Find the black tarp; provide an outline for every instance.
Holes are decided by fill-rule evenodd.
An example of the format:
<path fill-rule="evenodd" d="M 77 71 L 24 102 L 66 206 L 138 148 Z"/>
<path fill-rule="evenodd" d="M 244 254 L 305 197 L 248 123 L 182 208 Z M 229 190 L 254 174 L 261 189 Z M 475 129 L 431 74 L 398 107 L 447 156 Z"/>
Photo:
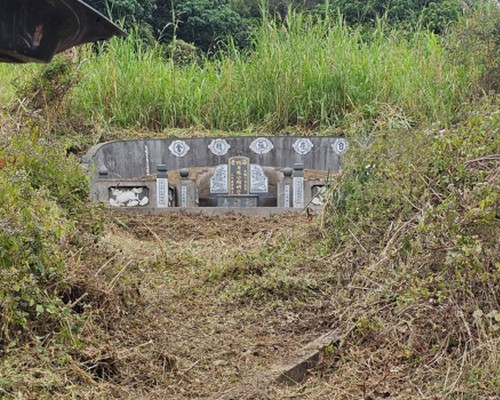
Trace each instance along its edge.
<path fill-rule="evenodd" d="M 31 62 L 50 62 L 54 55 L 79 44 L 108 39 L 115 35 L 125 35 L 123 31 L 97 11 L 80 0 L 0 0 L 0 62 L 20 63 Z"/>

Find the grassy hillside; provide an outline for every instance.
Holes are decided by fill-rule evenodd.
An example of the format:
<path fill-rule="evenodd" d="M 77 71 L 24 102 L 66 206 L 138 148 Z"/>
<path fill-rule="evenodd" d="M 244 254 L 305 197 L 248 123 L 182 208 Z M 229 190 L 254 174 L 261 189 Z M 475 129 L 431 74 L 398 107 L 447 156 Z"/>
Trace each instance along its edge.
<path fill-rule="evenodd" d="M 492 399 L 500 396 L 499 375 L 500 316 L 499 312 L 500 266 L 500 115 L 498 98 L 462 111 L 463 122 L 448 129 L 432 128 L 414 132 L 378 133 L 374 145 L 353 151 L 342 182 L 334 188 L 329 208 L 325 214 L 325 235 L 331 239 L 332 248 L 343 254 L 340 258 L 335 283 L 339 289 L 335 296 L 338 306 L 337 324 L 354 328 L 345 339 L 348 343 L 336 355 L 339 359 L 338 370 L 327 370 L 328 381 L 338 387 L 339 382 L 353 374 L 366 374 L 365 388 L 375 399 L 378 393 L 387 393 L 396 398 L 441 398 Z M 358 380 L 357 392 L 361 397 L 362 385 Z"/>
<path fill-rule="evenodd" d="M 310 129 L 321 129 L 341 124 L 346 116 L 354 113 L 370 120 L 385 112 L 388 106 L 403 113 L 411 124 L 425 118 L 451 121 L 472 86 L 477 82 L 478 72 L 475 64 L 463 65 L 452 63 L 441 38 L 426 32 L 409 33 L 385 30 L 383 25 L 368 33 L 346 27 L 340 20 L 317 20 L 298 14 L 290 14 L 284 26 L 265 20 L 255 35 L 252 50 L 240 51 L 231 45 L 214 59 L 198 58 L 179 65 L 178 59 L 168 58 L 164 47 L 153 47 L 143 42 L 133 33 L 125 40 L 112 40 L 104 46 L 98 55 L 91 49 L 75 54 L 71 60 L 74 69 L 63 78 L 71 81 L 64 107 L 66 117 L 87 123 L 124 128 L 156 129 L 196 127 L 234 131 L 255 128 L 276 132 L 292 126 Z M 54 94 L 43 92 L 44 86 L 35 91 L 37 105 L 46 97 L 50 103 Z M 30 74 L 33 68 L 22 66 L 11 72 L 18 79 Z M 13 97 L 12 88 L 7 88 L 6 96 Z M 62 83 L 49 80 L 52 85 Z M 22 82 L 17 82 L 18 87 L 23 87 Z"/>
<path fill-rule="evenodd" d="M 107 52 L 99 57 L 92 57 L 81 65 L 79 82 L 72 92 L 70 108 L 88 120 L 110 123 L 124 128 L 138 126 L 154 129 L 197 126 L 214 129 L 237 130 L 258 126 L 274 131 L 297 125 L 311 128 L 326 127 L 338 123 L 347 113 L 360 112 L 371 118 L 380 113 L 384 103 L 399 108 L 413 120 L 423 117 L 451 119 L 474 79 L 475 69 L 467 69 L 449 63 L 439 37 L 425 32 L 407 36 L 400 32 L 383 32 L 383 28 L 367 35 L 343 26 L 341 22 L 328 20 L 314 21 L 301 15 L 290 15 L 284 27 L 266 20 L 254 39 L 254 47 L 247 55 L 231 46 L 215 60 L 204 59 L 181 66 L 166 58 L 161 48 L 149 49 L 132 35 L 126 42 L 111 41 L 107 47 Z"/>
<path fill-rule="evenodd" d="M 328 349 L 321 365 L 304 384 L 290 388 L 276 384 L 266 387 L 267 398 L 353 399 L 384 398 L 494 399 L 500 396 L 498 381 L 500 262 L 500 101 L 493 91 L 498 62 L 498 8 L 490 8 L 462 22 L 447 36 L 378 30 L 368 34 L 350 30 L 335 21 L 311 21 L 294 14 L 284 28 L 267 20 L 255 40 L 254 49 L 245 55 L 231 48 L 216 59 L 199 59 L 180 65 L 165 57 L 159 48 L 148 48 L 133 38 L 108 43 L 98 55 L 88 50 L 64 55 L 49 66 L 0 66 L 0 385 L 0 399 L 208 398 L 269 367 L 276 360 L 332 327 L 338 330 L 340 343 Z M 115 136 L 189 134 L 200 128 L 270 132 L 334 133 L 348 136 L 351 144 L 343 174 L 331 188 L 328 206 L 320 216 L 289 219 L 250 220 L 234 217 L 219 220 L 181 217 L 119 218 L 87 202 L 87 181 L 74 155 L 98 140 Z"/>

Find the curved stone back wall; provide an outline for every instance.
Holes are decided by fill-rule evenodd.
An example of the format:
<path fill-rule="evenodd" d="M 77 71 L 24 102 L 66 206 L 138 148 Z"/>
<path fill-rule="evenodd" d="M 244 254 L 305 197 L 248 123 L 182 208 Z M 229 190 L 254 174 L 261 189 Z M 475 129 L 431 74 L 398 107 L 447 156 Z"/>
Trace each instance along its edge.
<path fill-rule="evenodd" d="M 101 172 L 100 179 L 136 179 L 155 174 L 157 164 L 165 164 L 168 170 L 178 170 L 182 168 L 211 167 L 227 163 L 229 158 L 239 155 L 249 157 L 251 163 L 267 167 L 282 168 L 293 167 L 295 163 L 303 163 L 304 168 L 337 172 L 340 166 L 340 157 L 347 149 L 347 143 L 345 139 L 334 137 L 302 137 L 282 136 L 280 137 L 237 137 L 215 138 L 163 139 L 129 140 L 110 142 L 95 146 L 88 152 L 83 161 L 97 175 Z"/>

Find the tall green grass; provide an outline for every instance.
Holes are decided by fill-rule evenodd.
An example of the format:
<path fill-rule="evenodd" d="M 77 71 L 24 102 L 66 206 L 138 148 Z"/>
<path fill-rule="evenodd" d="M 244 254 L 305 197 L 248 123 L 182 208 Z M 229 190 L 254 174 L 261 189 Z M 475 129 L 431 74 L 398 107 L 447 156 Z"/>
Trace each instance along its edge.
<path fill-rule="evenodd" d="M 90 121 L 106 123 L 125 128 L 138 126 L 153 129 L 194 126 L 231 130 L 260 126 L 272 130 L 279 130 L 291 125 L 310 127 L 329 126 L 338 122 L 348 113 L 355 111 L 377 115 L 387 104 L 399 108 L 410 119 L 417 120 L 423 117 L 444 120 L 451 119 L 467 91 L 471 72 L 450 63 L 438 37 L 422 31 L 410 35 L 400 32 L 388 32 L 378 29 L 367 35 L 346 27 L 340 22 L 327 19 L 316 21 L 301 14 L 289 14 L 286 25 L 279 25 L 270 20 L 264 20 L 255 35 L 251 51 L 241 51 L 230 45 L 217 59 L 206 59 L 181 66 L 164 57 L 160 48 L 147 48 L 133 34 L 124 40 L 112 40 L 104 53 L 98 56 L 91 56 L 81 67 L 81 79 L 71 94 L 70 109 L 73 114 Z"/>
<path fill-rule="evenodd" d="M 12 64 L 4 64 L 0 63 L 0 107 L 10 104 L 18 98 L 18 89 L 22 86 L 33 76 L 34 72 L 43 68 L 39 65 L 27 64 L 20 65 Z"/>
<path fill-rule="evenodd" d="M 0 63 L 0 107 L 8 104 L 14 100 L 16 91 L 13 83 L 16 77 L 16 69 L 12 65 Z"/>
<path fill-rule="evenodd" d="M 11 73 L 7 67 L 8 66 L 0 63 L 0 106 L 4 105 L 10 102 L 13 98 L 14 90 L 11 84 Z"/>

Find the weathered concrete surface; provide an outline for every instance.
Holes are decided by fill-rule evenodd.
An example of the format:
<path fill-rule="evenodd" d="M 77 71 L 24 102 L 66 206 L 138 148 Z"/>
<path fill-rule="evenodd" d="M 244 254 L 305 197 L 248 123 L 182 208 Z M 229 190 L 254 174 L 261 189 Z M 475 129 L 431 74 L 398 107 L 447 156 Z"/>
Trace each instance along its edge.
<path fill-rule="evenodd" d="M 143 214 L 154 215 L 159 215 L 171 213 L 175 213 L 198 214 L 210 216 L 216 216 L 234 214 L 249 216 L 264 217 L 281 214 L 289 213 L 314 212 L 313 210 L 306 210 L 277 207 L 243 207 L 239 208 L 223 207 L 201 207 L 183 208 L 177 207 L 161 208 L 141 208 L 124 207 L 120 208 L 114 208 L 110 209 L 113 213 L 130 215 L 133 214 L 145 215 Z"/>
<path fill-rule="evenodd" d="M 309 370 L 317 366 L 320 361 L 325 349 L 329 346 L 338 344 L 339 340 L 338 332 L 334 331 L 330 331 L 324 335 L 305 346 L 292 356 L 284 360 L 278 365 L 272 369 L 272 373 L 274 376 L 276 381 L 291 384 L 299 383 L 305 379 Z"/>
<path fill-rule="evenodd" d="M 258 154 L 251 149 L 252 144 L 258 137 L 231 137 L 221 138 L 230 146 L 226 154 L 220 156 L 215 154 L 209 149 L 210 144 L 217 138 L 201 138 L 181 139 L 190 148 L 183 156 L 177 157 L 169 150 L 177 139 L 154 139 L 117 141 L 100 144 L 92 148 L 84 158 L 83 162 L 96 176 L 99 171 L 107 171 L 106 179 L 126 179 L 139 178 L 156 173 L 156 165 L 165 164 L 168 170 L 178 170 L 183 168 L 210 167 L 227 163 L 229 158 L 238 155 L 249 157 L 251 163 L 266 167 L 284 168 L 291 167 L 296 163 L 302 163 L 305 169 L 323 170 L 337 172 L 340 166 L 340 158 L 332 146 L 340 138 L 332 137 L 308 137 L 313 146 L 307 154 L 300 154 L 294 149 L 294 145 L 301 138 L 289 136 L 281 137 L 266 137 L 272 144 L 272 149 L 264 154 Z"/>
<path fill-rule="evenodd" d="M 290 384 L 295 384 L 304 380 L 311 369 L 315 368 L 321 360 L 325 351 L 328 346 L 336 346 L 340 341 L 338 333 L 335 329 L 311 342 L 292 355 L 284 359 L 280 362 L 269 369 L 255 376 L 249 377 L 224 393 L 215 395 L 212 400 L 262 400 L 270 398 L 266 394 L 266 388 L 276 382 Z"/>

